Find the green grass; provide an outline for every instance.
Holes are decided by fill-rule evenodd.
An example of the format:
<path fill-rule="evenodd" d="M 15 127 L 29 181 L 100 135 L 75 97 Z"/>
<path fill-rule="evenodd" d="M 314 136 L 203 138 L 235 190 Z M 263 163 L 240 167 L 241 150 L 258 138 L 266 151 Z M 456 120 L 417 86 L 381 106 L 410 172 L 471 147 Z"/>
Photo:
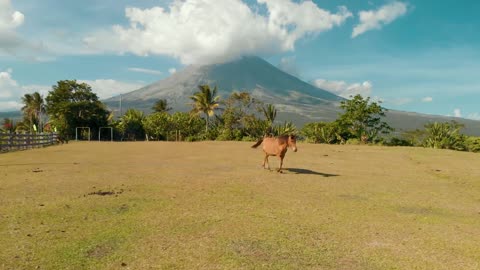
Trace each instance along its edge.
<path fill-rule="evenodd" d="M 415 148 L 395 148 L 360 146 L 339 146 L 300 144 L 298 153 L 288 153 L 284 163 L 285 173 L 281 174 L 261 169 L 262 151 L 249 148 L 251 143 L 227 142 L 175 143 L 79 143 L 0 155 L 0 269 L 295 269 L 480 269 L 480 154 Z M 278 160 L 271 158 L 271 168 L 278 166 Z M 101 197 L 101 192 L 111 192 Z"/>

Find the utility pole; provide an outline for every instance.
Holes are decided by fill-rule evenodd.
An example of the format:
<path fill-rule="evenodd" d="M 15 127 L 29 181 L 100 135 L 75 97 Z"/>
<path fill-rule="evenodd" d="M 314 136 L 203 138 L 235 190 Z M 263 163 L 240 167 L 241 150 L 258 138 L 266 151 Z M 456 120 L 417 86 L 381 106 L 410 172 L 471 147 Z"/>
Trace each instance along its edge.
<path fill-rule="evenodd" d="M 119 105 L 120 109 L 119 107 L 120 112 L 119 119 L 122 115 L 122 94 L 120 94 L 120 98 Z"/>

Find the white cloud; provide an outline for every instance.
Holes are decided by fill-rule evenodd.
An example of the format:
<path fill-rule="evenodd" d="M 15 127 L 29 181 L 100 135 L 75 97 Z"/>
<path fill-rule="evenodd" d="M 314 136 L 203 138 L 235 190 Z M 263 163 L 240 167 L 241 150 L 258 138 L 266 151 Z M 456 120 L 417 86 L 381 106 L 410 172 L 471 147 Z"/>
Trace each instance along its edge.
<path fill-rule="evenodd" d="M 82 82 L 86 83 L 92 87 L 92 91 L 97 94 L 100 99 L 105 99 L 117 95 L 129 92 L 140 88 L 145 85 L 141 83 L 131 83 L 119 81 L 111 79 L 98 79 L 96 80 L 78 80 L 78 82 Z"/>
<path fill-rule="evenodd" d="M 48 91 L 52 90 L 51 86 L 39 85 L 21 85 L 12 77 L 13 69 L 8 69 L 5 71 L 0 72 L 0 111 L 7 111 L 18 110 L 23 106 L 21 103 L 21 98 L 28 93 L 38 92 L 45 97 L 48 95 Z M 118 81 L 110 79 L 99 79 L 97 80 L 78 80 L 78 82 L 84 82 L 88 84 L 92 87 L 92 91 L 95 92 L 100 99 L 104 99 L 116 95 L 136 90 L 144 86 L 144 83 L 131 83 Z"/>
<path fill-rule="evenodd" d="M 7 71 L 1 72 L 0 73 L 0 100 L 3 99 L 12 98 L 16 92 L 19 88 L 19 87 L 16 81 L 11 77 L 12 69 L 7 69 Z"/>
<path fill-rule="evenodd" d="M 431 97 L 424 97 L 424 99 L 423 97 L 421 101 L 424 102 L 432 102 L 433 100 L 433 98 Z"/>
<path fill-rule="evenodd" d="M 330 81 L 323 79 L 318 79 L 314 81 L 314 85 L 320 88 L 331 92 L 339 96 L 346 98 L 350 98 L 350 96 L 354 96 L 358 94 L 362 95 L 363 97 L 367 97 L 371 96 L 372 92 L 372 88 L 373 86 L 371 82 L 367 81 L 361 83 L 357 83 L 349 84 L 344 81 Z"/>
<path fill-rule="evenodd" d="M 27 85 L 23 86 L 18 83 L 12 76 L 13 70 L 9 68 L 5 71 L 0 72 L 0 111 L 4 111 L 19 110 L 23 106 L 21 103 L 21 97 L 25 94 L 29 93 L 38 92 L 45 96 L 51 88 L 49 86 L 35 85 Z"/>
<path fill-rule="evenodd" d="M 30 46 L 25 40 L 16 33 L 15 29 L 22 25 L 25 19 L 24 15 L 20 12 L 14 10 L 11 4 L 11 0 L 0 0 L 0 55 L 15 55 L 17 51 L 18 51 Z"/>
<path fill-rule="evenodd" d="M 171 68 L 167 71 L 171 74 L 173 74 L 177 72 L 176 68 Z"/>
<path fill-rule="evenodd" d="M 162 73 L 161 71 L 148 69 L 142 68 L 138 68 L 132 67 L 134 68 L 128 68 L 129 71 L 131 71 L 143 73 L 155 75 L 161 75 Z"/>
<path fill-rule="evenodd" d="M 0 0 L 0 31 L 11 30 L 23 24 L 24 20 L 24 16 L 21 12 L 13 10 L 13 8 L 10 0 Z"/>
<path fill-rule="evenodd" d="M 354 27 L 352 34 L 352 39 L 370 30 L 376 29 L 380 29 L 384 26 L 392 22 L 396 19 L 406 14 L 407 10 L 407 4 L 400 2 L 396 1 L 389 4 L 383 6 L 375 11 L 359 11 L 358 15 L 360 19 L 360 23 Z"/>
<path fill-rule="evenodd" d="M 458 109 L 454 109 L 454 117 L 462 117 L 461 110 L 457 108 Z"/>
<path fill-rule="evenodd" d="M 341 6 L 336 14 L 322 9 L 311 1 L 298 2 L 290 0 L 257 0 L 258 4 L 266 6 L 267 14 L 263 15 L 254 11 L 241 0 L 175 0 L 170 4 L 169 8 L 155 7 L 149 9 L 125 8 L 126 18 L 131 22 L 129 26 L 114 25 L 111 29 L 98 31 L 86 37 L 84 41 L 89 49 L 94 49 L 102 52 L 133 53 L 137 55 L 167 55 L 178 59 L 185 64 L 197 64 L 216 63 L 234 59 L 243 55 L 262 54 L 290 51 L 294 50 L 295 44 L 301 38 L 327 31 L 341 24 L 353 14 L 345 7 Z"/>

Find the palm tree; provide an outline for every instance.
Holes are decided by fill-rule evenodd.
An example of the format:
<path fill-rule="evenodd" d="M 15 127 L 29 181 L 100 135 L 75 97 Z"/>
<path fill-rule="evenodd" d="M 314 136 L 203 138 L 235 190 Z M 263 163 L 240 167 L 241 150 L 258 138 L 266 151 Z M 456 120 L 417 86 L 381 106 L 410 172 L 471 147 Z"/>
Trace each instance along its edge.
<path fill-rule="evenodd" d="M 25 105 L 21 108 L 24 114 L 24 118 L 28 121 L 30 128 L 30 132 L 34 123 L 40 127 L 41 127 L 41 117 L 44 112 L 45 114 L 45 105 L 44 101 L 43 96 L 38 93 L 37 91 L 32 94 L 25 94 L 22 98 L 22 103 Z"/>
<path fill-rule="evenodd" d="M 272 127 L 277 114 L 277 110 L 273 104 L 266 104 L 266 105 L 261 107 L 261 111 L 262 111 L 268 123 L 267 133 L 269 134 L 273 132 Z"/>
<path fill-rule="evenodd" d="M 38 122 L 37 122 L 39 129 L 39 131 L 42 131 L 41 126 L 42 128 L 42 116 L 46 111 L 46 107 L 45 102 L 43 96 L 38 93 L 39 92 L 34 92 L 33 95 L 33 106 L 35 111 L 35 115 Z"/>
<path fill-rule="evenodd" d="M 277 114 L 277 110 L 273 104 L 267 104 L 261 108 L 263 113 L 267 120 L 270 124 L 274 124 L 273 123 L 275 119 Z"/>
<path fill-rule="evenodd" d="M 153 105 L 152 110 L 155 112 L 166 112 L 172 109 L 171 107 L 168 107 L 168 103 L 166 99 L 160 99 Z"/>
<path fill-rule="evenodd" d="M 191 105 L 193 106 L 192 113 L 198 114 L 203 113 L 206 115 L 206 131 L 208 131 L 209 117 L 214 115 L 215 111 L 219 106 L 219 96 L 217 96 L 217 86 L 212 91 L 208 85 L 199 85 L 199 91 L 195 93 L 190 98 L 195 102 Z"/>

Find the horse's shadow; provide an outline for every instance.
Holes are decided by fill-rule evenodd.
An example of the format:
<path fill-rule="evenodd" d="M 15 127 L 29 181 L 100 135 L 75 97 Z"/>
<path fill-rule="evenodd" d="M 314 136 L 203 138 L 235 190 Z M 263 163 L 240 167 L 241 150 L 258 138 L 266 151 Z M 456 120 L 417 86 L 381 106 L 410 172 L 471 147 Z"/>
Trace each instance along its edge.
<path fill-rule="evenodd" d="M 330 174 L 313 171 L 308 169 L 294 168 L 286 168 L 283 170 L 297 174 L 315 175 L 319 175 L 325 177 L 333 177 L 338 176 L 340 175 L 334 174 Z"/>

